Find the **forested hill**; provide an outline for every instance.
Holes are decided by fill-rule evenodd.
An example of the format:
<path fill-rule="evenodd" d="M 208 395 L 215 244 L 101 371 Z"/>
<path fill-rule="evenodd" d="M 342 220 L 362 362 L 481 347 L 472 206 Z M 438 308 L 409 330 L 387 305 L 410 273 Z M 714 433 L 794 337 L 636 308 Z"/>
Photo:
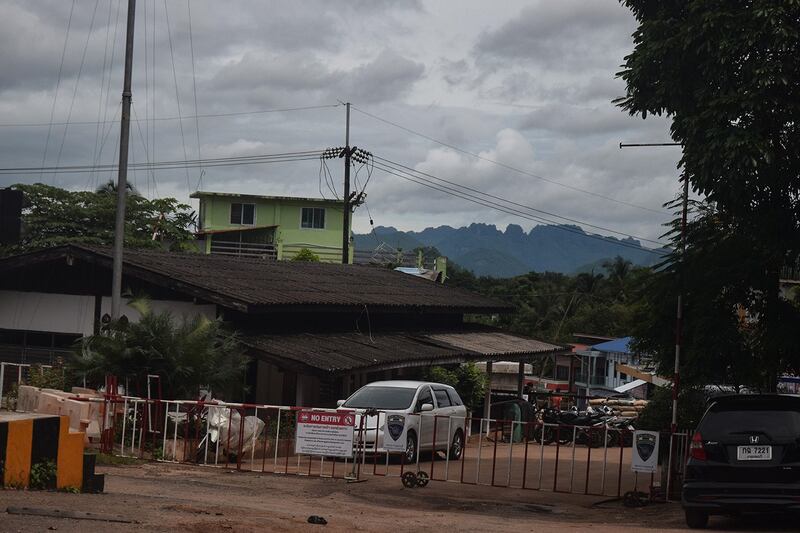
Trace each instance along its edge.
<path fill-rule="evenodd" d="M 572 273 L 587 271 L 618 255 L 636 265 L 649 266 L 657 263 L 660 256 L 633 239 L 619 239 L 589 234 L 576 226 L 539 225 L 526 233 L 520 226 L 511 224 L 503 232 L 494 225 L 474 223 L 466 227 L 455 228 L 448 226 L 429 228 L 419 232 L 400 231 L 393 227 L 377 226 L 372 234 L 354 235 L 356 250 L 372 250 L 382 241 L 394 247 L 406 250 L 422 247 L 434 247 L 452 261 L 476 274 L 497 277 L 509 277 L 526 273 L 530 271 Z"/>

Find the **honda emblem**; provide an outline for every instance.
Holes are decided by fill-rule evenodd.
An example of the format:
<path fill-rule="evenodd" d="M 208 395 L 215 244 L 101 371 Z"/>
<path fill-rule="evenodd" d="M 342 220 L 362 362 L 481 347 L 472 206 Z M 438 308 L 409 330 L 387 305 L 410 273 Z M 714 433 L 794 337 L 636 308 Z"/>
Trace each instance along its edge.
<path fill-rule="evenodd" d="M 750 436 L 750 443 L 753 444 L 758 444 L 759 440 L 759 436 Z"/>

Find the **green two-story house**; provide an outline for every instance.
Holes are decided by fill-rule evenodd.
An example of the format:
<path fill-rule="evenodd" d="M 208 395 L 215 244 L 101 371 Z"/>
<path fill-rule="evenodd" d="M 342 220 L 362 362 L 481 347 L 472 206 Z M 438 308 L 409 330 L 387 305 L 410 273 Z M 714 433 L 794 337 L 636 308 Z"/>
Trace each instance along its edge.
<path fill-rule="evenodd" d="M 341 262 L 343 230 L 343 205 L 341 201 L 318 198 L 305 198 L 210 192 L 198 191 L 190 196 L 199 200 L 198 237 L 206 253 L 215 254 L 255 256 L 281 260 L 294 258 L 301 250 L 308 249 L 325 262 Z M 352 246 L 349 259 L 352 263 Z"/>

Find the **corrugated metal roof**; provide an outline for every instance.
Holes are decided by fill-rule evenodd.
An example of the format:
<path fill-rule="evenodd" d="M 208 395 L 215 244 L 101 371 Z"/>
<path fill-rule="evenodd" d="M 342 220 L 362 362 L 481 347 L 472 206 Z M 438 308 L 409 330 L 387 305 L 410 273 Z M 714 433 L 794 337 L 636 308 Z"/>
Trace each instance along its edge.
<path fill-rule="evenodd" d="M 190 198 L 217 197 L 236 199 L 272 201 L 298 202 L 309 203 L 321 203 L 342 206 L 342 200 L 337 200 L 321 198 L 303 197 L 277 196 L 262 195 L 219 192 L 199 191 L 190 194 Z"/>
<path fill-rule="evenodd" d="M 430 333 L 422 332 L 385 332 L 307 333 L 282 335 L 274 334 L 243 336 L 242 342 L 254 349 L 256 356 L 278 364 L 338 373 L 354 370 L 372 370 L 475 361 L 482 361 L 496 357 L 505 360 L 529 360 L 532 356 L 566 352 L 564 347 L 488 329 L 479 331 L 443 332 Z"/>
<path fill-rule="evenodd" d="M 629 347 L 631 341 L 631 337 L 625 337 L 597 344 L 591 347 L 591 350 L 603 352 L 626 353 L 632 353 Z"/>
<path fill-rule="evenodd" d="M 428 338 L 450 345 L 463 350 L 467 350 L 489 356 L 517 354 L 535 354 L 564 349 L 562 347 L 537 340 L 501 332 L 475 332 L 471 333 L 457 332 L 429 335 Z"/>
<path fill-rule="evenodd" d="M 643 385 L 647 385 L 647 382 L 641 379 L 637 379 L 635 380 L 615 388 L 614 390 L 619 393 L 624 393 Z"/>
<path fill-rule="evenodd" d="M 376 266 L 266 260 L 262 259 L 148 250 L 125 250 L 123 275 L 145 280 L 185 294 L 249 313 L 293 310 L 315 310 L 363 309 L 366 305 L 369 311 L 421 311 L 463 313 L 495 313 L 511 311 L 511 306 L 495 299 Z M 68 256 L 111 268 L 111 247 L 69 245 L 0 259 L 0 272 Z"/>

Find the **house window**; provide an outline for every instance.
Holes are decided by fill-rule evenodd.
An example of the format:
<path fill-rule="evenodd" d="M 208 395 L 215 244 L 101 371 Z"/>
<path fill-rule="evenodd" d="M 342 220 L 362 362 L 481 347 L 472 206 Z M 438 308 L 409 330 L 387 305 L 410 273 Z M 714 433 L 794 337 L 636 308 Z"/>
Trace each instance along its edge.
<path fill-rule="evenodd" d="M 303 207 L 301 215 L 301 228 L 320 229 L 325 229 L 325 208 L 309 208 Z"/>
<path fill-rule="evenodd" d="M 569 380 L 569 367 L 565 366 L 558 365 L 556 368 L 556 374 L 555 379 L 561 381 L 565 381 Z"/>
<path fill-rule="evenodd" d="M 230 224 L 248 225 L 254 225 L 255 213 L 255 204 L 231 203 Z"/>

